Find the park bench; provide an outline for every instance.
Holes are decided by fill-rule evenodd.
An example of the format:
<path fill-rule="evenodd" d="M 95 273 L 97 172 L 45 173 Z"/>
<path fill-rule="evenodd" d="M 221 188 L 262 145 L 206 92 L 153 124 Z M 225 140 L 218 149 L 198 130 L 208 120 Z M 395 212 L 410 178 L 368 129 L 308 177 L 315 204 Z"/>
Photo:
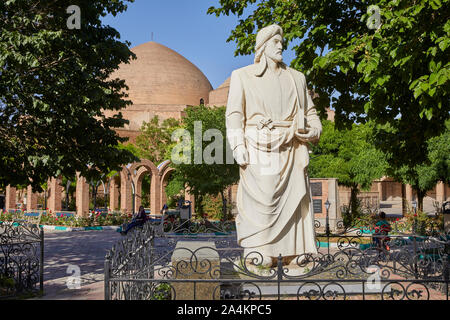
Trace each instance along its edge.
<path fill-rule="evenodd" d="M 24 220 L 23 218 L 23 222 L 30 224 L 34 224 L 39 225 L 41 220 L 42 214 L 39 212 L 24 212 L 23 214 Z"/>
<path fill-rule="evenodd" d="M 57 212 L 55 213 L 58 218 L 67 217 L 74 217 L 74 213 L 70 212 Z"/>

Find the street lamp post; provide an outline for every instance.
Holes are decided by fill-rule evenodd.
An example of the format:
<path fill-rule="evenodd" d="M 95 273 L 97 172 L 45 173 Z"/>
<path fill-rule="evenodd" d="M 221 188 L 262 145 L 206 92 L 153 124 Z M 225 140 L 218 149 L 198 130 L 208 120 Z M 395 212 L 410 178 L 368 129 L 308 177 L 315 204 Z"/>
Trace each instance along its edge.
<path fill-rule="evenodd" d="M 417 279 L 418 275 L 417 255 L 417 243 L 416 239 L 417 219 L 417 213 L 416 209 L 417 207 L 417 203 L 414 199 L 411 203 L 414 211 L 413 233 L 413 237 L 414 255 L 414 266 L 415 276 Z"/>
<path fill-rule="evenodd" d="M 417 203 L 414 199 L 411 203 L 413 208 L 414 213 L 414 217 L 413 230 L 414 234 L 416 233 L 417 223 Z"/>

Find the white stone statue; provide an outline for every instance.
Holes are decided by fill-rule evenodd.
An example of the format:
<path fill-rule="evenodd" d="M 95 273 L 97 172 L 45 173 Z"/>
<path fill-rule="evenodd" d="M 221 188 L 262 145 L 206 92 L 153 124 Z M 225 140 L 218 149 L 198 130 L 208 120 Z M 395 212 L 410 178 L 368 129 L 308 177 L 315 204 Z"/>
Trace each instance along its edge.
<path fill-rule="evenodd" d="M 236 70 L 232 72 L 226 115 L 227 135 L 235 159 L 240 166 L 240 179 L 237 195 L 237 214 L 236 223 L 238 242 L 244 249 L 244 256 L 249 257 L 251 252 L 258 252 L 263 259 L 258 262 L 265 266 L 271 265 L 280 254 L 290 261 L 297 256 L 307 253 L 317 253 L 314 226 L 314 216 L 307 168 L 309 162 L 308 141 L 318 141 L 322 130 L 322 126 L 307 88 L 305 77 L 302 73 L 286 66 L 283 62 L 283 30 L 277 25 L 272 25 L 259 30 L 256 40 L 255 64 Z"/>

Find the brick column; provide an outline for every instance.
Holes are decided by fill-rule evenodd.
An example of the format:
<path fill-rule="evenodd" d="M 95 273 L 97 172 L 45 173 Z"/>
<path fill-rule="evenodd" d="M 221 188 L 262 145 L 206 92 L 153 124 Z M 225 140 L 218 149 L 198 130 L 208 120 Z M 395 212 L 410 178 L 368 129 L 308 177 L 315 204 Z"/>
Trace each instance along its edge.
<path fill-rule="evenodd" d="M 377 181 L 376 183 L 377 185 L 377 189 L 378 193 L 379 201 L 384 201 L 383 194 L 383 186 L 381 181 Z"/>
<path fill-rule="evenodd" d="M 132 213 L 132 190 L 131 181 L 132 177 L 128 177 L 128 173 L 126 170 L 121 173 L 121 196 L 120 207 L 122 212 L 127 213 Z"/>
<path fill-rule="evenodd" d="M 336 231 L 338 226 L 338 223 L 341 219 L 342 221 L 341 212 L 339 208 L 340 204 L 339 205 L 338 186 L 338 180 L 333 178 L 329 178 L 331 179 L 327 179 L 327 198 L 330 203 L 329 214 L 330 226 L 331 230 Z M 326 200 L 324 197 L 324 204 Z M 326 207 L 324 210 L 326 211 Z"/>
<path fill-rule="evenodd" d="M 77 173 L 76 194 L 76 214 L 79 216 L 87 217 L 89 212 L 89 185 L 86 181 L 86 179 Z"/>
<path fill-rule="evenodd" d="M 6 188 L 5 207 L 6 211 L 10 210 L 14 210 L 16 207 L 16 201 L 17 191 L 15 187 L 11 187 L 9 184 Z"/>
<path fill-rule="evenodd" d="M 37 210 L 38 200 L 38 194 L 33 192 L 32 188 L 33 187 L 29 186 L 27 188 L 27 211 Z"/>
<path fill-rule="evenodd" d="M 62 179 L 58 178 L 51 178 L 48 184 L 49 188 L 48 207 L 51 212 L 54 213 L 58 211 L 61 211 L 62 207 L 61 206 L 61 196 L 62 188 L 60 184 Z"/>
<path fill-rule="evenodd" d="M 110 182 L 109 198 L 109 202 L 110 210 L 115 211 L 113 210 L 119 209 L 119 188 L 117 184 L 116 183 L 114 178 L 112 178 Z"/>
<path fill-rule="evenodd" d="M 158 174 L 154 174 L 156 173 L 152 172 L 151 176 L 150 197 L 151 214 L 160 214 L 161 208 L 162 208 L 161 203 L 161 179 L 162 177 Z"/>
<path fill-rule="evenodd" d="M 140 205 L 141 207 L 142 199 L 142 179 L 137 179 L 133 182 L 135 182 L 136 191 L 135 192 L 135 211 L 138 212 Z"/>
<path fill-rule="evenodd" d="M 411 202 L 413 199 L 413 190 L 411 185 L 407 184 L 406 185 L 406 199 L 409 204 L 411 204 Z"/>
<path fill-rule="evenodd" d="M 441 181 L 439 181 L 436 186 L 436 201 L 438 201 L 442 204 L 446 199 L 445 188 L 445 184 Z"/>

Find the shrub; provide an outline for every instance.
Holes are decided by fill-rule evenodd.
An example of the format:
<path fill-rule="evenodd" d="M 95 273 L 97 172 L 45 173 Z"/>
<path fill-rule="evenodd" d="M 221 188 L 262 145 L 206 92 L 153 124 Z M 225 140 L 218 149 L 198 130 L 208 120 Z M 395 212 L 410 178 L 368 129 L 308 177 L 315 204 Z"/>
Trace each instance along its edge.
<path fill-rule="evenodd" d="M 0 292 L 4 291 L 6 292 L 13 289 L 15 285 L 15 281 L 14 279 L 1 274 L 0 275 Z"/>
<path fill-rule="evenodd" d="M 341 212 L 343 220 L 344 225 L 346 229 L 355 228 L 367 227 L 371 227 L 375 222 L 377 218 L 377 214 L 376 210 L 372 210 L 369 206 L 363 208 L 362 202 L 359 198 L 356 201 L 356 210 L 351 210 L 350 206 L 345 205 L 341 207 Z"/>
<path fill-rule="evenodd" d="M 405 216 L 407 222 L 410 226 L 410 229 L 413 233 L 415 228 L 415 234 L 422 235 L 433 235 L 441 231 L 443 224 L 443 215 L 435 216 L 429 216 L 424 212 L 420 210 L 416 213 L 409 211 Z"/>

